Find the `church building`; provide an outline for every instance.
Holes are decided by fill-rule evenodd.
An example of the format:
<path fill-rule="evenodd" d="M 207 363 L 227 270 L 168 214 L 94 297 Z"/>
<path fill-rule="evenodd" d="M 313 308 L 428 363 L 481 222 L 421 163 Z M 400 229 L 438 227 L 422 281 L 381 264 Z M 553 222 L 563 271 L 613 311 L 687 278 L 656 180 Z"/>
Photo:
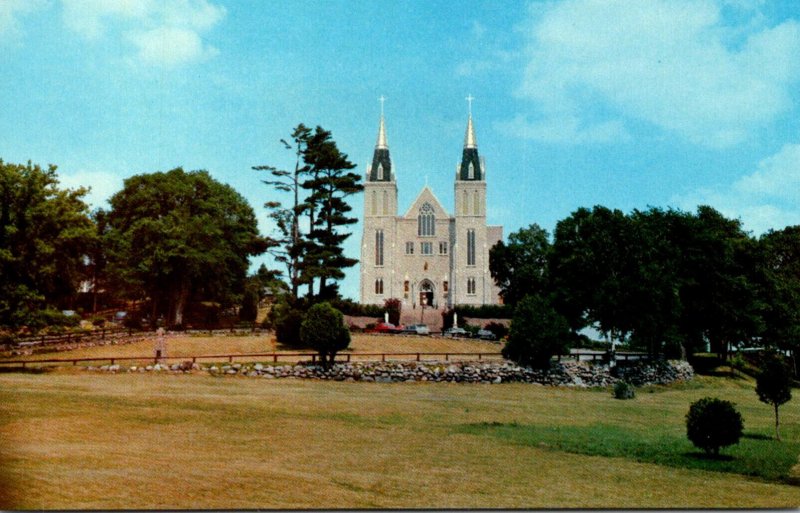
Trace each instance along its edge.
<path fill-rule="evenodd" d="M 388 298 L 402 299 L 404 311 L 420 308 L 442 309 L 460 305 L 499 304 L 499 291 L 489 273 L 489 249 L 503 237 L 502 226 L 486 226 L 486 165 L 479 153 L 470 110 L 461 158 L 457 165 L 454 180 L 455 204 L 452 216 L 428 186 L 424 187 L 404 214 L 398 215 L 398 185 L 389 150 L 384 117 L 381 112 L 377 140 L 372 161 L 366 172 L 364 187 L 364 210 L 361 261 L 360 303 L 365 304 L 381 304 Z"/>

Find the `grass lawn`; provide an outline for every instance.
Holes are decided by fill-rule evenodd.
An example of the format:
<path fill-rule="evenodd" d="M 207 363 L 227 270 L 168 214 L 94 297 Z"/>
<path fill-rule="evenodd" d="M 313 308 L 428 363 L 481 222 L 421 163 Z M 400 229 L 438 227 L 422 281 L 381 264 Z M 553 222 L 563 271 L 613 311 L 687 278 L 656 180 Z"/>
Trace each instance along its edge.
<path fill-rule="evenodd" d="M 98 374 L 62 369 L 45 373 L 0 373 L 0 509 L 218 508 L 550 508 L 561 507 L 598 508 L 799 507 L 800 487 L 786 483 L 800 451 L 800 414 L 796 399 L 782 408 L 783 443 L 772 441 L 772 409 L 756 400 L 752 381 L 702 377 L 689 384 L 638 390 L 634 401 L 616 401 L 609 390 L 573 390 L 521 384 L 484 385 L 416 383 L 382 384 L 210 377 L 205 375 Z M 697 457 L 685 438 L 684 416 L 691 402 L 707 394 L 734 401 L 744 416 L 746 437 L 739 446 L 723 451 L 734 459 L 713 461 Z"/>
<path fill-rule="evenodd" d="M 502 349 L 500 344 L 485 341 L 431 337 L 392 335 L 353 334 L 350 348 L 342 353 L 365 352 L 373 353 L 384 352 L 438 352 L 497 353 Z M 185 357 L 201 355 L 250 353 L 269 353 L 274 352 L 295 353 L 302 350 L 286 347 L 273 341 L 272 333 L 258 336 L 171 336 L 167 338 L 167 352 L 170 357 Z M 125 357 L 145 356 L 152 357 L 154 350 L 154 340 L 145 340 L 137 343 L 89 347 L 66 352 L 43 353 L 7 359 L 31 361 L 58 358 Z M 280 360 L 288 363 L 298 360 L 288 358 Z"/>

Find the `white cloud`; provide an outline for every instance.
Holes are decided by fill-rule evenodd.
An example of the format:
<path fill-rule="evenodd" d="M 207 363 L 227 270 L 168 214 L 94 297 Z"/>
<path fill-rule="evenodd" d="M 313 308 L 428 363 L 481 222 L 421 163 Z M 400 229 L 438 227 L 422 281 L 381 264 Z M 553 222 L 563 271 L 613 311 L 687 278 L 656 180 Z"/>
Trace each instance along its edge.
<path fill-rule="evenodd" d="M 32 12 L 41 8 L 44 4 L 44 0 L 0 0 L 0 37 L 16 37 L 20 34 L 19 17 Z"/>
<path fill-rule="evenodd" d="M 800 77 L 800 23 L 790 19 L 774 27 L 763 26 L 763 17 L 751 10 L 743 11 L 734 4 L 719 4 L 711 0 L 622 0 L 611 2 L 596 0 L 572 0 L 563 2 L 532 5 L 530 19 L 523 25 L 527 46 L 527 61 L 518 95 L 534 102 L 541 111 L 533 124 L 541 124 L 540 134 L 554 119 L 581 118 L 580 126 L 591 134 L 596 123 L 643 121 L 677 134 L 699 145 L 721 148 L 741 142 L 752 130 L 770 123 L 791 106 L 790 90 Z"/>
<path fill-rule="evenodd" d="M 592 123 L 587 123 L 575 115 L 567 113 L 555 113 L 546 119 L 532 122 L 527 117 L 519 115 L 509 121 L 495 123 L 495 128 L 502 132 L 524 139 L 531 139 L 551 143 L 557 143 L 568 141 L 575 144 L 598 143 L 607 143 L 628 141 L 631 137 L 621 121 L 615 120 Z"/>
<path fill-rule="evenodd" d="M 771 229 L 781 229 L 786 226 L 800 224 L 800 144 L 787 144 L 778 153 L 762 160 L 754 172 L 737 180 L 732 184 L 714 189 L 705 189 L 686 196 L 677 196 L 672 199 L 677 206 L 686 210 L 692 210 L 699 204 L 709 204 L 727 216 L 741 219 L 745 228 L 759 234 Z"/>
<path fill-rule="evenodd" d="M 137 61 L 146 65 L 172 67 L 202 60 L 218 54 L 218 50 L 204 41 L 203 35 L 223 19 L 226 14 L 224 7 L 214 5 L 206 0 L 62 0 L 64 8 L 64 22 L 66 26 L 88 40 L 97 40 L 111 33 L 108 37 L 124 37 L 134 46 Z"/>
<path fill-rule="evenodd" d="M 91 188 L 90 192 L 83 199 L 89 204 L 92 209 L 100 207 L 108 208 L 107 200 L 114 194 L 123 188 L 123 179 L 113 173 L 102 171 L 96 171 L 80 170 L 72 173 L 65 173 L 59 170 L 59 178 L 60 184 L 64 187 L 74 189 L 81 187 L 87 187 Z"/>
<path fill-rule="evenodd" d="M 215 56 L 218 52 L 215 48 L 204 44 L 199 35 L 194 31 L 189 29 L 169 27 L 162 27 L 147 31 L 137 31 L 129 33 L 129 38 L 138 49 L 137 57 L 142 63 L 170 67 Z"/>

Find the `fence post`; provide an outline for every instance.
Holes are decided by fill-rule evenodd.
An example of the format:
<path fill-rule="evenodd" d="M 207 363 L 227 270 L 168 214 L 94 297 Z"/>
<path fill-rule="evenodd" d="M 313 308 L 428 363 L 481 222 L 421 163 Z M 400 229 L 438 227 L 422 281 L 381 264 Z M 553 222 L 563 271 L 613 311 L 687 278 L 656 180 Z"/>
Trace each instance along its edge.
<path fill-rule="evenodd" d="M 349 363 L 351 360 L 351 356 L 348 352 L 346 355 L 347 357 L 346 361 Z"/>
<path fill-rule="evenodd" d="M 101 331 L 101 339 L 105 339 L 105 331 L 106 331 L 104 327 Z"/>
<path fill-rule="evenodd" d="M 316 362 L 316 354 L 312 354 L 312 364 L 315 364 Z"/>
<path fill-rule="evenodd" d="M 445 360 L 448 361 L 449 361 L 449 354 L 447 353 L 445 353 Z"/>
<path fill-rule="evenodd" d="M 277 363 L 278 356 L 277 353 L 273 353 L 273 362 L 276 363 Z"/>
<path fill-rule="evenodd" d="M 417 353 L 416 356 L 416 361 L 419 362 L 420 360 L 420 353 Z"/>
<path fill-rule="evenodd" d="M 386 354 L 384 353 L 381 354 L 382 360 L 380 361 L 385 362 L 385 358 Z"/>
<path fill-rule="evenodd" d="M 481 359 L 481 355 L 482 357 L 481 353 L 478 353 L 478 358 L 479 362 Z"/>

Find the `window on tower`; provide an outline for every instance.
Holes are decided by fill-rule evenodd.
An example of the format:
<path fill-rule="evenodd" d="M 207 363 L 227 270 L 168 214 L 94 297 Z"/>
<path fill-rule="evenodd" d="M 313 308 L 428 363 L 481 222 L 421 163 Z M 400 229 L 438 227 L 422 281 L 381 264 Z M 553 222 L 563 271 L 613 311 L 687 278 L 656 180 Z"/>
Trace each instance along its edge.
<path fill-rule="evenodd" d="M 475 229 L 467 229 L 467 266 L 474 266 L 476 261 L 475 244 Z"/>
<path fill-rule="evenodd" d="M 381 266 L 384 265 L 384 234 L 383 230 L 376 230 L 375 237 L 375 265 Z"/>
<path fill-rule="evenodd" d="M 377 169 L 377 179 L 379 180 L 383 180 L 384 178 L 384 170 L 382 164 L 383 163 L 379 163 Z"/>
<path fill-rule="evenodd" d="M 383 295 L 384 293 L 384 286 L 382 277 L 375 280 L 375 294 L 379 295 Z"/>
<path fill-rule="evenodd" d="M 469 162 L 468 171 L 468 178 L 470 179 L 474 179 L 475 177 L 475 175 L 474 166 L 472 162 Z"/>
<path fill-rule="evenodd" d="M 388 193 L 387 191 L 383 191 L 383 214 L 385 215 L 389 214 L 389 206 Z"/>
<path fill-rule="evenodd" d="M 432 242 L 421 242 L 421 254 L 425 255 L 429 255 L 433 254 L 433 246 Z"/>
<path fill-rule="evenodd" d="M 408 255 L 413 255 L 414 253 L 414 242 L 406 242 L 405 248 L 405 253 Z"/>
<path fill-rule="evenodd" d="M 420 212 L 418 216 L 418 236 L 435 236 L 435 216 L 433 207 L 429 203 L 425 203 L 420 209 Z"/>
<path fill-rule="evenodd" d="M 480 215 L 480 213 L 479 192 L 476 190 L 477 191 L 473 191 L 473 214 L 476 215 Z"/>
<path fill-rule="evenodd" d="M 440 240 L 439 245 L 439 254 L 442 255 L 447 255 L 448 249 L 448 243 Z"/>
<path fill-rule="evenodd" d="M 475 295 L 476 293 L 476 282 L 474 278 L 468 278 L 467 281 L 467 294 L 470 295 Z"/>

